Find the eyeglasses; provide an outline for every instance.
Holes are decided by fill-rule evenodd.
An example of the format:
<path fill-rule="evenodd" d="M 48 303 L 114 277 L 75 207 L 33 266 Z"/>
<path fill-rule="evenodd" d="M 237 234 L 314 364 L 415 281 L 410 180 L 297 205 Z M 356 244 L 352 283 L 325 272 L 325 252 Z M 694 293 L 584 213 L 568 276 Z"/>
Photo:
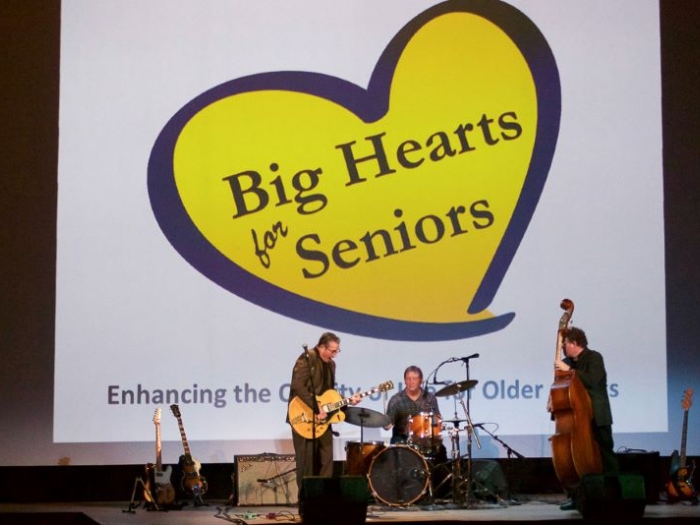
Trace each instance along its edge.
<path fill-rule="evenodd" d="M 341 351 L 341 349 L 339 347 L 334 349 L 329 348 L 329 347 L 324 345 L 325 350 L 329 352 L 332 355 L 330 356 L 334 356 L 340 353 Z"/>

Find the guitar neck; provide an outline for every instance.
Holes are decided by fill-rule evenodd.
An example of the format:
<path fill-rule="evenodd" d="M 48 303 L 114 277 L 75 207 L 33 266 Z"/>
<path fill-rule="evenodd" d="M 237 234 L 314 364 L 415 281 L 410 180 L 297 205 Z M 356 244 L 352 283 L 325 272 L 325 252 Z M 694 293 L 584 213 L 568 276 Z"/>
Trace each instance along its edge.
<path fill-rule="evenodd" d="M 351 398 L 356 397 L 363 398 L 376 392 L 379 391 L 379 387 L 375 387 L 375 388 L 359 394 L 355 394 L 349 397 L 338 401 L 333 403 L 328 403 L 324 408 L 327 412 L 331 412 L 339 409 L 349 404 Z"/>
<path fill-rule="evenodd" d="M 155 429 L 155 433 L 156 441 L 155 445 L 156 451 L 156 468 L 157 472 L 162 470 L 162 463 L 161 450 L 162 452 L 161 439 L 160 424 L 156 422 Z"/>
<path fill-rule="evenodd" d="M 189 459 L 191 458 L 191 455 L 188 443 L 185 432 L 184 427 L 182 423 L 181 418 L 178 417 L 177 419 L 180 433 L 181 437 L 186 458 Z"/>
<path fill-rule="evenodd" d="M 682 432 L 682 436 L 680 454 L 680 466 L 683 467 L 686 465 L 686 441 L 687 435 L 688 413 L 687 409 L 684 413 L 683 425 Z"/>

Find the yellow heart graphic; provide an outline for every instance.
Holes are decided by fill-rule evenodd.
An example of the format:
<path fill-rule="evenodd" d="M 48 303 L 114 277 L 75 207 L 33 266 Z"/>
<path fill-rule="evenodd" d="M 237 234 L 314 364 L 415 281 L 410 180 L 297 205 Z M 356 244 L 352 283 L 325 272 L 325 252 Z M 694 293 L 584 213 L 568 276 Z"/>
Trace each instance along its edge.
<path fill-rule="evenodd" d="M 512 319 L 512 314 L 496 318 L 484 308 L 495 292 L 534 211 L 553 153 L 559 121 L 559 87 L 555 63 L 543 38 L 529 20 L 507 4 L 487 8 L 480 2 L 441 3 L 410 22 L 387 48 L 366 91 L 335 78 L 307 73 L 271 73 L 238 79 L 209 91 L 188 105 L 166 126 L 154 149 L 149 170 L 149 189 L 159 223 L 177 249 L 205 275 L 252 301 L 295 318 L 319 321 L 319 312 L 345 331 L 390 338 L 441 339 L 470 336 L 502 328 Z M 542 111 L 546 102 L 555 107 Z"/>

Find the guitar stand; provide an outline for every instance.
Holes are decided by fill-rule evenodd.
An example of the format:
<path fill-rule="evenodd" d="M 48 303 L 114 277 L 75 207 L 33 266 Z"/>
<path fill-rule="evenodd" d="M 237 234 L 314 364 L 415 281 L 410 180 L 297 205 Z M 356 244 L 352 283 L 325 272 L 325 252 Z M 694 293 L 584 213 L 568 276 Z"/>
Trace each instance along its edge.
<path fill-rule="evenodd" d="M 205 506 L 209 505 L 203 501 L 202 494 L 195 490 L 193 496 L 193 503 L 195 507 Z"/>
<path fill-rule="evenodd" d="M 140 500 L 137 504 L 135 500 L 136 496 L 136 491 L 139 484 L 143 487 L 144 494 L 152 501 L 144 503 L 144 507 L 147 508 L 151 505 L 154 510 L 160 510 L 158 506 L 149 489 L 144 482 L 141 476 L 137 476 L 134 483 L 130 502 L 128 507 L 126 510 L 122 510 L 122 512 L 127 513 L 135 513 L 135 509 L 139 507 L 142 503 Z"/>

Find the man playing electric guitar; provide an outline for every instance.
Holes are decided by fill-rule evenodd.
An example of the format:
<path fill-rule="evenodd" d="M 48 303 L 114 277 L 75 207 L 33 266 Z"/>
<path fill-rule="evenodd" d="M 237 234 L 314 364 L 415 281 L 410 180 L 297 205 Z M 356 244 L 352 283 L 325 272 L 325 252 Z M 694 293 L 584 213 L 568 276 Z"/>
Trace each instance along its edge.
<path fill-rule="evenodd" d="M 331 332 L 322 334 L 316 346 L 309 350 L 304 344 L 304 352 L 297 358 L 293 370 L 289 397 L 290 402 L 297 397 L 309 407 L 313 408 L 317 422 L 324 422 L 329 415 L 319 407 L 316 397 L 335 387 L 336 366 L 334 358 L 340 351 L 340 338 Z M 330 477 L 333 473 L 333 459 L 332 436 L 329 426 L 325 426 L 309 440 L 292 429 L 292 435 L 296 461 L 296 480 L 300 490 L 303 477 L 315 475 Z M 355 406 L 359 401 L 359 397 L 349 399 L 349 403 Z M 312 429 L 317 429 L 315 424 Z"/>

